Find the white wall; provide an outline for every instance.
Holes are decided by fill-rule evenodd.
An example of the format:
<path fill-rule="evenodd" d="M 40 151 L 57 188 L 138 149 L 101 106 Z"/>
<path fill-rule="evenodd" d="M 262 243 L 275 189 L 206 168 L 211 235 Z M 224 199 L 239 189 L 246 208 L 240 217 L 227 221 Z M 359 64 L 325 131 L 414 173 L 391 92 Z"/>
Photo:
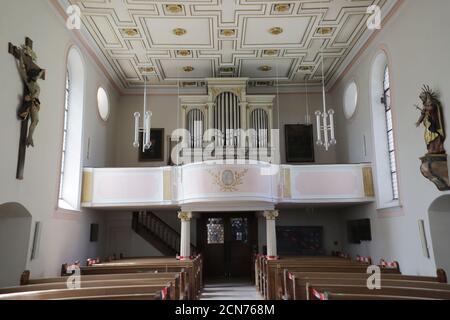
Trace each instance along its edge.
<path fill-rule="evenodd" d="M 152 123 L 152 128 L 164 128 L 166 137 L 165 142 L 165 150 L 164 155 L 166 159 L 162 162 L 138 162 L 138 152 L 132 145 L 134 138 L 134 119 L 133 114 L 136 112 L 142 112 L 143 104 L 143 96 L 130 95 L 121 97 L 118 110 L 118 118 L 122 120 L 117 123 L 116 132 L 115 166 L 119 167 L 158 166 L 163 166 L 167 164 L 168 160 L 168 147 L 167 138 L 171 135 L 172 131 L 178 128 L 178 120 L 181 115 L 181 111 L 178 115 L 177 95 L 171 95 L 149 94 L 149 107 L 153 114 Z M 280 128 L 280 144 L 281 162 L 286 163 L 284 126 L 287 124 L 303 124 L 306 112 L 306 95 L 293 93 L 291 94 L 285 93 L 279 95 L 279 103 L 278 98 L 275 100 L 273 114 L 273 128 Z M 314 144 L 316 163 L 323 164 L 336 163 L 335 146 L 328 152 Z M 314 93 L 309 95 L 311 121 L 315 122 L 315 118 L 314 114 L 316 110 L 322 110 L 322 94 Z M 278 118 L 278 106 L 280 106 L 280 113 Z M 316 131 L 313 136 L 316 137 Z"/>
<path fill-rule="evenodd" d="M 357 245 L 348 245 L 346 249 L 351 253 L 370 254 L 377 262 L 380 258 L 399 260 L 403 273 L 435 275 L 435 266 L 433 254 L 430 260 L 423 256 L 417 223 L 419 219 L 428 220 L 427 211 L 432 201 L 443 193 L 438 191 L 435 186 L 421 175 L 419 158 L 427 152 L 423 136 L 423 128 L 416 128 L 414 124 L 420 115 L 413 105 L 419 103 L 419 93 L 423 84 L 427 84 L 441 93 L 446 122 L 450 124 L 450 83 L 447 78 L 450 73 L 450 63 L 448 56 L 450 49 L 450 41 L 446 41 L 450 24 L 447 14 L 450 10 L 450 2 L 446 0 L 423 1 L 419 0 L 409 0 L 404 2 L 398 11 L 381 30 L 374 40 L 330 93 L 332 100 L 336 101 L 339 123 L 337 131 L 340 144 L 337 154 L 338 162 L 361 162 L 374 160 L 371 122 L 370 85 L 371 69 L 373 60 L 383 47 L 386 50 L 390 66 L 395 129 L 397 148 L 397 166 L 399 170 L 399 180 L 401 208 L 381 211 L 370 205 L 342 210 L 344 227 L 346 218 L 372 218 L 373 242 Z M 354 117 L 349 121 L 344 120 L 342 109 L 343 94 L 346 87 L 352 80 L 356 80 L 359 90 L 358 108 Z M 367 157 L 364 154 L 362 133 L 366 135 L 368 150 Z M 427 221 L 426 227 L 428 239 L 430 237 L 429 226 Z M 446 149 L 450 151 L 450 142 L 446 140 Z"/>
<path fill-rule="evenodd" d="M 33 221 L 42 221 L 42 230 L 39 256 L 35 260 L 27 262 L 27 266 L 31 271 L 33 277 L 54 276 L 58 274 L 62 263 L 85 259 L 90 256 L 99 256 L 103 254 L 103 213 L 96 213 L 85 210 L 72 214 L 56 210 L 60 166 L 63 123 L 64 89 L 66 66 L 66 55 L 71 43 L 77 42 L 75 36 L 65 28 L 65 22 L 47 1 L 36 1 L 17 0 L 2 2 L 0 13 L 0 42 L 4 48 L 0 53 L 0 69 L 2 73 L 0 80 L 0 100 L 3 106 L 0 110 L 0 143 L 2 150 L 0 173 L 0 204 L 6 202 L 17 202 L 26 207 L 32 215 Z M 110 166 L 113 162 L 113 151 L 110 146 L 114 139 L 113 132 L 117 96 L 100 69 L 81 48 L 85 64 L 86 78 L 84 124 L 84 137 L 83 166 Z M 15 178 L 20 127 L 20 123 L 16 116 L 16 108 L 19 104 L 22 93 L 22 85 L 16 66 L 15 60 L 6 50 L 7 43 L 23 44 L 26 35 L 34 41 L 34 48 L 38 56 L 38 64 L 46 70 L 46 81 L 40 81 L 41 91 L 40 99 L 41 103 L 40 122 L 35 133 L 35 148 L 27 149 L 24 180 L 19 181 Z M 100 84 L 110 93 L 111 117 L 107 123 L 103 123 L 98 115 L 96 103 L 97 88 Z M 100 223 L 100 243 L 89 243 L 90 223 Z M 87 160 L 87 140 L 91 137 L 90 156 Z M 0 246 L 9 246 L 8 242 L 1 242 Z M 15 270 L 18 276 L 24 270 Z M 2 255 L 0 261 L 8 258 Z"/>
<path fill-rule="evenodd" d="M 132 230 L 132 212 L 126 212 L 118 211 L 116 212 L 104 212 L 106 221 L 106 238 L 105 253 L 107 257 L 115 254 L 118 258 L 121 252 L 126 257 L 135 257 L 158 256 L 163 255 L 159 251 Z M 181 223 L 178 217 L 178 213 L 173 210 L 157 210 L 152 212 L 180 234 L 181 230 Z M 197 223 L 196 219 L 191 219 L 191 242 L 195 245 L 197 238 Z"/>

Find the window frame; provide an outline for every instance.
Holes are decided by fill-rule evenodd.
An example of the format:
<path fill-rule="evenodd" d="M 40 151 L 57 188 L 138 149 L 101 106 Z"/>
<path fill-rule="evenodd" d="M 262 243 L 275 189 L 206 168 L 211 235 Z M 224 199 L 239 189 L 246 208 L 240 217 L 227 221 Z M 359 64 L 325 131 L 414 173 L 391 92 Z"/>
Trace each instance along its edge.
<path fill-rule="evenodd" d="M 395 93 L 393 83 L 392 68 L 389 62 L 387 51 L 383 47 L 374 57 L 371 64 L 370 85 L 371 118 L 372 132 L 373 167 L 374 169 L 374 184 L 376 191 L 376 207 L 379 212 L 388 209 L 401 208 L 401 192 L 399 162 L 399 153 L 395 152 L 395 163 L 397 182 L 398 198 L 395 198 L 395 193 L 393 187 L 391 165 L 389 153 L 388 124 L 386 116 L 386 107 L 383 102 L 383 98 L 385 93 L 385 75 L 386 67 L 388 67 L 389 73 L 392 123 L 392 138 L 394 146 L 398 146 L 396 138 L 396 125 L 395 127 L 396 114 L 394 106 L 395 102 Z M 398 147 L 394 150 L 398 151 Z"/>
<path fill-rule="evenodd" d="M 77 46 L 71 44 L 66 51 L 66 68 L 64 86 L 64 98 L 63 102 L 64 108 L 64 112 L 62 117 L 63 125 L 60 143 L 60 149 L 59 168 L 56 194 L 55 213 L 58 216 L 62 214 L 61 218 L 66 217 L 63 215 L 68 214 L 67 218 L 71 218 L 73 215 L 81 212 L 81 200 L 83 179 L 84 129 L 84 115 L 86 100 L 86 76 L 85 61 L 83 55 Z M 70 128 L 71 106 L 72 99 L 75 99 L 76 104 L 79 108 L 74 116 L 77 121 L 76 132 L 71 136 L 79 138 L 75 141 L 80 151 L 76 153 L 77 157 L 72 156 L 72 165 L 77 166 L 72 170 L 73 178 L 77 185 L 71 191 L 75 196 L 71 199 L 64 198 L 64 183 L 67 173 L 67 149 Z M 66 90 L 69 83 L 69 91 Z M 66 115 L 66 106 L 68 107 Z M 73 93 L 74 97 L 70 97 Z"/>
<path fill-rule="evenodd" d="M 386 127 L 388 140 L 387 142 L 388 148 L 389 163 L 391 178 L 391 185 L 393 193 L 393 197 L 392 201 L 399 201 L 398 173 L 396 160 L 397 156 L 393 120 L 393 115 L 391 95 L 390 76 L 389 64 L 386 64 L 384 72 L 383 87 L 383 93 L 382 102 L 385 108 Z M 392 136 L 392 139 L 389 137 Z M 395 168 L 392 166 L 395 165 Z"/>

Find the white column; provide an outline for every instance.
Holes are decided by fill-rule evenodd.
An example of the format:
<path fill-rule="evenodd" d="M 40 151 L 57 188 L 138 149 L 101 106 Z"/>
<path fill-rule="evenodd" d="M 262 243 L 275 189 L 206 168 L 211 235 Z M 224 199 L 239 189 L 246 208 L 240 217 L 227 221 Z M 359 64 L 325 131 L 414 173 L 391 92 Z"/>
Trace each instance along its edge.
<path fill-rule="evenodd" d="M 277 250 L 276 226 L 276 219 L 280 213 L 276 210 L 272 210 L 270 211 L 265 211 L 264 214 L 265 219 L 266 217 L 267 249 L 267 259 L 270 260 L 274 260 L 278 259 Z"/>
<path fill-rule="evenodd" d="M 190 231 L 190 221 L 192 217 L 192 212 L 186 212 L 180 211 L 178 215 L 178 216 L 181 221 L 181 231 L 180 252 L 180 260 L 189 260 L 191 255 L 190 248 L 191 250 Z"/>

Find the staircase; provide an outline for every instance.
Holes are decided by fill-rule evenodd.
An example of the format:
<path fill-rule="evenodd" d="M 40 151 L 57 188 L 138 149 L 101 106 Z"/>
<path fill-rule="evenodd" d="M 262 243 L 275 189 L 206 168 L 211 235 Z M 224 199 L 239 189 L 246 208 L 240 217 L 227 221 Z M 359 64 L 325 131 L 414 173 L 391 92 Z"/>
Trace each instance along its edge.
<path fill-rule="evenodd" d="M 174 256 L 179 253 L 181 237 L 179 233 L 158 217 L 154 213 L 142 211 L 140 212 L 134 212 L 132 220 L 132 229 L 139 235 L 164 255 L 167 256 Z M 192 254 L 196 252 L 195 246 L 191 245 L 191 252 Z"/>

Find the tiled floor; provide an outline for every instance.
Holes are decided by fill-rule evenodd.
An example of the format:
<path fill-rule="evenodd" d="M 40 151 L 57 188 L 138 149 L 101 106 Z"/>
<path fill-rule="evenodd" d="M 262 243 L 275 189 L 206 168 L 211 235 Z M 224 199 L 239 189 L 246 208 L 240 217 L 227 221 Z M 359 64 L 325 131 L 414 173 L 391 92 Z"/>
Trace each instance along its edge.
<path fill-rule="evenodd" d="M 227 282 L 223 281 L 223 282 L 214 281 L 205 284 L 200 300 L 264 300 L 261 296 L 257 291 L 255 286 L 249 282 L 235 281 Z"/>

